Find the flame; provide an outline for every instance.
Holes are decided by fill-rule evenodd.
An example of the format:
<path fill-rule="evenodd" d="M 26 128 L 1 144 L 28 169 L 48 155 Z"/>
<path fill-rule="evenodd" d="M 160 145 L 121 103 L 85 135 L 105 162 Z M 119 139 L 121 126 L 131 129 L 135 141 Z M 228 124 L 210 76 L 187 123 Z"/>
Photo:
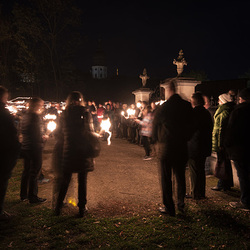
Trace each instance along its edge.
<path fill-rule="evenodd" d="M 165 100 L 161 100 L 157 102 L 154 103 L 157 105 L 161 105 L 167 101 Z"/>
<path fill-rule="evenodd" d="M 111 123 L 109 117 L 108 119 L 102 120 L 100 127 L 101 125 L 101 129 L 100 133 L 104 131 L 105 132 L 109 134 L 108 138 L 107 139 L 107 144 L 110 145 L 111 143 L 111 138 L 112 132 L 109 131 L 110 127 L 111 127 Z"/>
<path fill-rule="evenodd" d="M 48 122 L 47 127 L 48 130 L 52 132 L 56 129 L 57 124 L 53 121 L 49 121 L 51 122 Z"/>
<path fill-rule="evenodd" d="M 47 120 L 56 120 L 57 119 L 56 115 L 50 114 L 48 114 L 44 116 L 44 119 Z"/>
<path fill-rule="evenodd" d="M 7 106 L 6 108 L 11 112 L 9 113 L 16 114 L 17 113 L 17 109 L 13 106 Z"/>
<path fill-rule="evenodd" d="M 135 109 L 130 109 L 130 108 L 127 110 L 128 116 L 134 116 L 135 114 Z"/>
<path fill-rule="evenodd" d="M 68 201 L 68 203 L 74 206 L 75 208 L 77 205 L 76 200 L 73 198 L 69 198 Z"/>

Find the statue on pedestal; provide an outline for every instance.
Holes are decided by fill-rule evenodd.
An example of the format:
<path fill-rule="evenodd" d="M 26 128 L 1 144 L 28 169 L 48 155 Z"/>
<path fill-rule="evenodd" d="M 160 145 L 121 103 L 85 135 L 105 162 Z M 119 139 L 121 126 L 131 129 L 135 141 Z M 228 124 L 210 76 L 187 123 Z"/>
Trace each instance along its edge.
<path fill-rule="evenodd" d="M 184 65 L 187 65 L 187 63 L 184 57 L 182 56 L 184 55 L 183 50 L 181 50 L 179 51 L 179 55 L 176 61 L 176 59 L 173 60 L 173 64 L 177 65 L 177 71 L 179 77 L 181 75 L 183 71 Z"/>
<path fill-rule="evenodd" d="M 145 69 L 144 67 L 143 74 L 139 76 L 142 80 L 142 84 L 144 88 L 146 85 L 147 80 L 151 77 L 148 77 L 147 74 L 146 67 Z"/>

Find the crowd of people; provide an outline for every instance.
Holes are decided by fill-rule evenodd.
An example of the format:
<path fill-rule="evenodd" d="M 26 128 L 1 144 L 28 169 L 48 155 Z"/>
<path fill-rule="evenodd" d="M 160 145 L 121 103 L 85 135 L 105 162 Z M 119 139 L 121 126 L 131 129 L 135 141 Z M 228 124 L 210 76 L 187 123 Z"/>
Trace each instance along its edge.
<path fill-rule="evenodd" d="M 93 167 L 95 161 L 82 153 L 86 142 L 83 135 L 86 130 L 102 136 L 103 140 L 107 140 L 107 134 L 102 128 L 102 121 L 109 120 L 111 125 L 109 129 L 113 136 L 144 147 L 145 153 L 143 160 L 151 160 L 156 154 L 160 162 L 162 197 L 164 206 L 159 208 L 160 212 L 175 216 L 176 210 L 173 198 L 172 182 L 174 173 L 177 184 L 177 208 L 180 213 L 184 213 L 185 198 L 191 198 L 197 200 L 205 198 L 206 181 L 205 170 L 205 163 L 208 156 L 214 151 L 217 155 L 218 162 L 224 162 L 225 174 L 218 181 L 217 185 L 211 189 L 215 191 L 229 190 L 233 185 L 233 180 L 231 164 L 232 159 L 236 168 L 239 179 L 241 194 L 240 202 L 230 202 L 231 207 L 250 210 L 250 183 L 249 179 L 250 169 L 250 158 L 248 157 L 250 136 L 250 88 L 243 89 L 239 94 L 239 104 L 237 104 L 235 97 L 230 91 L 219 96 L 218 108 L 214 109 L 209 104 L 209 98 L 198 91 L 192 95 L 190 102 L 184 100 L 176 92 L 175 82 L 171 81 L 165 89 L 165 95 L 166 101 L 161 105 L 157 105 L 153 102 L 149 103 L 142 101 L 130 105 L 109 101 L 104 104 L 96 105 L 94 101 L 84 102 L 82 94 L 77 91 L 70 93 L 66 101 L 65 111 L 59 110 L 59 106 L 51 105 L 46 114 L 55 114 L 57 127 L 53 134 L 56 140 L 53 152 L 53 167 L 55 171 L 55 182 L 53 190 L 54 208 L 55 215 L 60 215 L 71 178 L 73 173 L 78 173 L 78 198 L 79 216 L 82 217 L 86 211 L 87 196 L 86 191 L 88 173 Z M 44 101 L 38 97 L 33 97 L 29 102 L 29 108 L 23 113 L 19 122 L 15 123 L 13 117 L 6 108 L 8 97 L 8 90 L 0 85 L 0 130 L 2 141 L 0 147 L 1 156 L 0 171 L 0 219 L 7 219 L 11 216 L 3 210 L 4 200 L 9 178 L 18 158 L 23 158 L 24 168 L 21 179 L 20 201 L 27 200 L 31 203 L 43 203 L 47 199 L 38 197 L 38 180 L 42 173 L 42 153 L 44 145 L 50 134 L 45 127 L 41 116 L 44 117 Z M 188 165 L 190 172 L 190 192 L 186 192 L 186 185 L 185 170 Z"/>

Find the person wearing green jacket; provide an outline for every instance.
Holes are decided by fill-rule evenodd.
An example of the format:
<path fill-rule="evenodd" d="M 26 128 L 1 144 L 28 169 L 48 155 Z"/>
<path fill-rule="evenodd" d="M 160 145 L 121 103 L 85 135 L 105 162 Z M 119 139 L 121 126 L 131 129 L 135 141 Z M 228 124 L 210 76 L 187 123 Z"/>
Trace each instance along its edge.
<path fill-rule="evenodd" d="M 230 114 L 232 111 L 235 105 L 231 96 L 230 95 L 225 93 L 219 96 L 219 102 L 218 100 L 219 105 L 215 113 L 214 118 L 214 123 L 212 135 L 212 152 L 216 152 L 217 154 L 217 160 L 218 162 L 223 161 L 225 161 L 225 166 L 226 172 L 225 176 L 218 181 L 217 186 L 210 188 L 215 191 L 228 190 L 233 186 L 233 181 L 231 165 L 229 158 L 226 152 L 224 143 L 225 139 L 225 135 L 229 119 Z"/>

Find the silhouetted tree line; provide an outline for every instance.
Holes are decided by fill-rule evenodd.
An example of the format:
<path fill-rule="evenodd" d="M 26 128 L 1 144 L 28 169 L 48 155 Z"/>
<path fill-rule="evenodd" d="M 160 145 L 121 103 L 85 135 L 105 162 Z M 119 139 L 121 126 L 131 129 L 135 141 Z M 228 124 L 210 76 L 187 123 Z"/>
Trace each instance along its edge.
<path fill-rule="evenodd" d="M 62 90 L 67 89 L 68 85 L 76 80 L 75 73 L 76 69 L 74 62 L 77 54 L 77 50 L 82 42 L 81 35 L 79 31 L 81 24 L 80 18 L 81 12 L 74 4 L 74 0 L 28 0 L 26 1 L 15 1 L 13 5 L 9 6 L 9 11 L 3 11 L 5 6 L 0 4 L 0 83 L 10 89 L 13 93 L 17 92 L 21 94 L 32 95 L 38 95 L 44 98 L 60 99 L 63 94 Z"/>

